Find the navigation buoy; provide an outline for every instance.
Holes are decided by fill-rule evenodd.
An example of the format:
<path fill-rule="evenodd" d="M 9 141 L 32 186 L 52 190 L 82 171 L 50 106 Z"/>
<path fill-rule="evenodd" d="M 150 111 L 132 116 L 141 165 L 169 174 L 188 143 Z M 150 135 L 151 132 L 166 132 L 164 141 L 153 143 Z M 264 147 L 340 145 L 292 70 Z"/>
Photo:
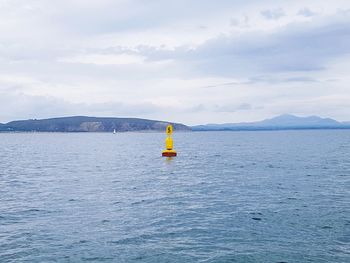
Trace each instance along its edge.
<path fill-rule="evenodd" d="M 167 136 L 165 143 L 166 145 L 166 149 L 162 152 L 162 156 L 165 157 L 173 157 L 177 156 L 177 154 L 175 150 L 173 148 L 173 140 L 171 136 L 173 131 L 173 129 L 172 125 L 169 124 L 166 128 L 166 132 Z"/>

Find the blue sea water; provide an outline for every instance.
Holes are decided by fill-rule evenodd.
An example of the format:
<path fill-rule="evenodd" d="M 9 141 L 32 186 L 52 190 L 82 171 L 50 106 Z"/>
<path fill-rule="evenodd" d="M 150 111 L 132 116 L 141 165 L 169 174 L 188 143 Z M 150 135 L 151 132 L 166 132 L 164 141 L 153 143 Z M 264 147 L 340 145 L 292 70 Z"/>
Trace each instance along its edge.
<path fill-rule="evenodd" d="M 0 262 L 276 262 L 350 262 L 350 130 L 317 131 L 209 132 L 175 133 L 174 144 L 179 156 L 170 160 L 160 157 L 165 137 L 163 133 L 121 133 L 117 134 L 93 133 L 16 133 L 0 134 Z"/>

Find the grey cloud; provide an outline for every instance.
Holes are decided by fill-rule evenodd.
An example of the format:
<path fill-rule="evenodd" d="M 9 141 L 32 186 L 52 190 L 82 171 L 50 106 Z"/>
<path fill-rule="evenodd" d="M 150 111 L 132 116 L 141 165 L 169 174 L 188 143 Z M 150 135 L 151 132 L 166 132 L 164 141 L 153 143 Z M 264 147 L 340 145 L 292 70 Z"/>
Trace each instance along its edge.
<path fill-rule="evenodd" d="M 224 35 L 218 37 L 210 40 L 194 49 L 182 46 L 174 50 L 160 50 L 152 47 L 140 46 L 138 51 L 150 60 L 172 59 L 180 63 L 192 66 L 193 74 L 199 74 L 230 77 L 240 75 L 249 76 L 252 72 L 256 73 L 277 72 L 300 72 L 317 71 L 325 69 L 328 65 L 329 61 L 347 54 L 350 52 L 350 12 L 343 11 L 334 16 L 309 22 L 296 23 L 285 26 L 278 31 L 270 33 L 260 32 L 247 33 L 238 37 L 234 34 L 228 36 Z"/>
<path fill-rule="evenodd" d="M 51 97 L 33 96 L 29 96 L 22 93 L 16 92 L 2 91 L 0 94 L 0 121 L 4 122 L 20 118 L 26 119 L 38 117 L 43 117 L 54 116 L 58 113 L 64 115 L 68 113 L 72 108 L 70 104 L 64 101 L 55 99 Z"/>
<path fill-rule="evenodd" d="M 224 83 L 220 83 L 212 85 L 204 86 L 200 88 L 211 88 L 224 87 L 237 85 L 241 84 L 245 84 L 245 82 L 228 82 Z"/>
<path fill-rule="evenodd" d="M 252 109 L 252 105 L 251 105 L 247 103 L 242 103 L 244 104 L 240 104 L 237 108 L 237 110 L 251 110 Z"/>
<path fill-rule="evenodd" d="M 299 83 L 306 83 L 321 82 L 321 81 L 314 78 L 304 76 L 286 77 L 271 76 L 267 75 L 265 76 L 261 76 L 251 77 L 246 83 L 246 84 L 261 83 L 273 84 L 290 83 L 294 82 Z"/>
<path fill-rule="evenodd" d="M 213 104 L 207 103 L 209 104 L 201 104 L 195 105 L 191 107 L 182 109 L 181 111 L 185 113 L 191 113 L 206 112 L 210 112 L 212 111 L 222 113 L 226 113 L 249 110 L 253 109 L 252 105 L 248 103 L 234 104 Z"/>
<path fill-rule="evenodd" d="M 245 15 L 240 18 L 232 18 L 230 21 L 230 25 L 234 27 L 238 26 L 241 27 L 247 27 L 249 23 L 249 19 L 247 15 Z"/>
<path fill-rule="evenodd" d="M 271 9 L 262 11 L 261 13 L 265 18 L 269 19 L 276 20 L 286 15 L 283 9 L 279 8 L 277 9 Z"/>
<path fill-rule="evenodd" d="M 168 76 L 179 74 L 183 77 L 195 77 L 205 75 L 230 77 L 240 75 L 251 76 L 251 72 L 258 73 L 292 71 L 310 71 L 326 69 L 328 61 L 349 52 L 349 12 L 343 11 L 325 21 L 316 20 L 308 23 L 289 25 L 274 33 L 256 32 L 234 35 L 222 35 L 212 39 L 194 49 L 183 45 L 173 50 L 164 50 L 148 46 L 140 45 L 137 52 L 126 47 L 115 46 L 100 48 L 73 48 L 59 40 L 53 39 L 42 46 L 35 43 L 16 42 L 1 45 L 0 54 L 1 58 L 6 60 L 0 61 L 0 67 L 7 71 L 23 72 L 36 71 L 40 74 L 46 75 L 49 70 L 48 78 L 61 78 L 62 73 L 70 78 L 78 77 L 82 75 L 107 78 L 129 78 L 132 72 L 133 78 L 143 79 L 161 75 Z M 142 23 L 142 16 L 148 21 L 148 17 L 154 12 L 158 14 L 157 10 L 177 10 L 187 1 L 173 2 L 150 1 L 149 6 L 142 4 L 137 4 L 133 1 L 127 1 L 122 4 L 112 1 L 104 1 L 99 8 L 86 8 L 80 11 L 79 5 L 66 12 L 67 17 L 72 15 L 72 19 L 63 20 L 67 4 L 56 3 L 48 6 L 39 1 L 37 1 L 52 11 L 56 6 L 58 10 L 54 21 L 74 27 L 74 17 L 83 19 L 76 27 L 83 32 L 85 27 L 95 25 L 103 30 L 110 30 L 104 24 L 94 23 L 94 19 L 99 19 L 110 26 L 116 24 L 109 19 L 134 19 L 133 14 L 142 14 L 137 23 Z M 92 53 L 99 54 L 116 54 L 125 53 L 146 56 L 146 62 L 169 59 L 175 61 L 165 70 L 161 71 L 148 66 L 109 65 L 103 66 L 61 63 L 56 63 L 58 58 Z M 191 12 L 198 13 L 197 7 L 201 5 L 202 10 L 222 10 L 223 7 L 232 8 L 232 1 L 220 1 L 220 8 L 211 1 L 194 1 L 187 4 L 192 8 L 187 8 L 184 15 L 189 16 Z M 130 10 L 131 5 L 138 6 L 132 15 L 127 13 L 120 18 L 112 12 L 123 13 L 124 9 Z M 268 14 L 281 14 L 281 9 L 270 9 Z M 235 1 L 235 5 L 244 5 L 244 1 Z M 30 65 L 21 62 L 26 61 L 31 61 Z M 125 23 L 125 28 L 133 27 Z M 111 28 L 112 32 L 119 30 Z M 99 15 L 103 11 L 107 14 Z"/>
<path fill-rule="evenodd" d="M 145 99 L 156 102 L 167 96 L 174 101 L 180 101 L 187 93 L 181 94 L 182 89 L 169 95 L 160 86 L 163 82 L 174 90 L 180 85 L 187 85 L 191 95 L 197 88 L 208 88 L 198 98 L 192 97 L 188 98 L 191 105 L 180 106 L 167 111 L 179 115 L 178 119 L 185 118 L 191 119 L 197 112 L 199 120 L 204 112 L 213 113 L 212 118 L 225 118 L 226 113 L 249 109 L 248 105 L 224 104 L 244 94 L 250 103 L 256 105 L 256 97 L 260 98 L 265 94 L 276 96 L 290 86 L 303 87 L 304 82 L 313 86 L 312 95 L 329 93 L 319 87 L 330 86 L 335 88 L 328 94 L 346 94 L 347 79 L 343 75 L 346 70 L 336 68 L 350 52 L 350 11 L 341 11 L 327 18 L 323 13 L 315 15 L 314 11 L 304 7 L 304 3 L 298 3 L 300 11 L 293 11 L 296 5 L 294 1 L 283 1 L 278 3 L 283 9 L 273 9 L 278 1 L 208 0 L 179 1 L 163 0 L 140 1 L 136 0 L 47 1 L 43 0 L 14 0 L 1 2 L 0 49 L 0 77 L 15 85 L 6 90 L 0 82 L 0 120 L 22 118 L 37 118 L 64 115 L 163 116 L 164 109 L 150 103 L 128 103 L 136 93 L 138 101 Z M 95 54 L 111 55 L 125 54 L 145 56 L 145 63 L 99 65 L 92 63 L 68 62 L 61 58 L 71 58 Z M 322 85 L 318 79 L 320 69 L 325 71 L 325 78 L 338 79 L 336 84 Z M 347 4 L 343 1 L 334 1 L 329 4 L 320 4 L 320 8 L 330 5 L 333 13 L 335 8 L 344 9 Z M 266 19 L 264 23 L 275 26 L 273 31 L 258 22 L 264 19 L 258 10 L 264 10 Z M 278 20 L 284 13 L 288 14 L 282 21 L 309 21 L 285 25 Z M 189 43 L 189 46 L 179 46 L 174 49 L 166 49 L 169 42 L 172 47 L 178 43 Z M 97 99 L 106 100 L 110 94 L 111 102 L 103 103 L 91 103 Z M 195 40 L 185 40 L 188 31 L 193 32 Z M 217 99 L 218 108 L 214 107 L 210 94 L 214 94 Z M 151 43 L 155 46 L 141 45 L 135 48 L 136 43 Z M 71 103 L 71 101 L 86 99 L 86 103 Z M 24 94 L 48 94 L 48 96 L 30 96 Z M 59 94 L 67 100 L 54 98 Z M 114 40 L 124 36 L 126 41 Z M 285 108 L 285 97 L 281 102 Z M 213 82 L 218 84 L 203 86 Z M 210 40 L 200 44 L 211 36 Z M 300 92 L 300 97 L 306 96 Z M 299 16 L 310 17 L 305 19 Z"/>
<path fill-rule="evenodd" d="M 239 105 L 234 104 L 216 105 L 215 107 L 215 111 L 218 112 L 235 112 L 240 111 L 249 110 L 253 109 L 252 105 L 248 103 L 244 103 L 240 104 L 237 104 Z"/>
<path fill-rule="evenodd" d="M 306 17 L 311 17 L 315 15 L 316 15 L 316 13 L 312 11 L 308 8 L 303 8 L 298 11 L 298 15 L 300 15 Z"/>
<path fill-rule="evenodd" d="M 239 0 L 232 1 L 228 0 L 213 1 L 207 0 L 194 0 L 190 1 L 182 0 L 175 1 L 167 0 L 154 0 L 144 1 L 131 0 L 127 1 L 102 1 L 99 5 L 95 5 L 101 1 L 90 1 L 94 4 L 88 5 L 85 0 L 75 4 L 74 9 L 69 1 L 58 1 L 54 3 L 46 4 L 45 1 L 40 1 L 41 5 L 50 11 L 51 14 L 50 19 L 54 25 L 64 30 L 81 35 L 102 34 L 114 32 L 132 31 L 136 31 L 159 27 L 173 23 L 180 20 L 190 19 L 194 17 L 206 17 L 210 14 L 222 12 L 224 8 L 233 10 L 239 6 L 246 5 L 245 1 Z M 259 2 L 255 0 L 252 2 Z"/>
<path fill-rule="evenodd" d="M 37 96 L 27 95 L 17 91 L 10 91 L 10 89 L 3 89 L 0 93 L 0 122 L 5 122 L 17 119 L 45 118 L 63 116 L 81 115 L 102 116 L 126 117 L 139 116 L 146 116 L 149 114 L 155 113 L 163 110 L 163 109 L 150 103 L 139 103 L 131 104 L 120 102 L 112 102 L 88 104 L 86 103 L 73 103 L 53 97 L 43 96 Z"/>
<path fill-rule="evenodd" d="M 185 112 L 189 112 L 193 113 L 200 112 L 207 110 L 207 107 L 206 106 L 202 104 L 197 104 L 199 105 L 196 105 L 192 107 L 185 109 Z"/>
<path fill-rule="evenodd" d="M 288 78 L 284 79 L 284 82 L 319 82 L 319 81 L 313 78 L 307 77 L 290 77 L 292 78 Z"/>
<path fill-rule="evenodd" d="M 100 114 L 118 116 L 122 115 L 123 116 L 129 116 L 129 117 L 133 116 L 144 115 L 143 116 L 161 111 L 163 110 L 162 108 L 155 105 L 151 103 L 140 103 L 128 104 L 120 102 L 106 102 L 108 103 L 103 103 L 91 104 L 85 105 L 85 108 L 90 112 L 94 111 L 98 114 Z"/>

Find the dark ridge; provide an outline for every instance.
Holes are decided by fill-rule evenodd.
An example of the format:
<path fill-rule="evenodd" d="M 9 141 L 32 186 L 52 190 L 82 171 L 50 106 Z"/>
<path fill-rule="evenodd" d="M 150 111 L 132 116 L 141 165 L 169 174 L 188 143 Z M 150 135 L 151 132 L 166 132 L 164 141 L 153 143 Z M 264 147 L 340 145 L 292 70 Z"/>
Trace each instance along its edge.
<path fill-rule="evenodd" d="M 184 131 L 192 130 L 187 126 L 183 124 L 161 121 L 136 118 L 120 118 L 98 117 L 75 116 L 73 117 L 66 117 L 36 120 L 36 119 L 13 121 L 6 124 L 0 124 L 0 131 L 10 131 L 33 132 L 31 131 L 40 132 L 112 132 L 116 129 L 116 132 L 137 131 L 164 131 L 166 127 L 169 123 L 173 125 L 175 130 Z"/>
<path fill-rule="evenodd" d="M 1 123 L 0 124 L 0 131 L 6 131 L 7 129 L 6 125 Z"/>

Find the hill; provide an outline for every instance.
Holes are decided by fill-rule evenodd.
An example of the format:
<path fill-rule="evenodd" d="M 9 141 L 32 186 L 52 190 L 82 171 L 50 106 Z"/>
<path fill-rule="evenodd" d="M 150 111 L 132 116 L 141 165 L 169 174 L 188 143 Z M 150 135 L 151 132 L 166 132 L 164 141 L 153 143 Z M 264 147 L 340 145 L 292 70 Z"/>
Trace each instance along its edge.
<path fill-rule="evenodd" d="M 136 131 L 164 131 L 168 123 L 169 122 L 135 118 L 115 118 L 97 117 L 76 116 L 72 117 L 67 117 L 46 119 L 38 120 L 34 119 L 28 120 L 13 121 L 5 124 L 0 124 L 0 131 L 22 131 L 26 132 L 30 131 L 43 132 L 111 132 L 115 129 L 117 132 Z M 174 127 L 175 130 L 186 131 L 191 130 L 188 126 L 176 123 L 171 123 Z"/>
<path fill-rule="evenodd" d="M 6 125 L 0 123 L 0 131 L 6 131 L 7 128 Z"/>
<path fill-rule="evenodd" d="M 270 119 L 262 120 L 264 121 L 241 123 L 212 124 L 193 126 L 191 130 L 198 131 L 204 131 L 227 130 L 274 130 L 297 129 L 350 129 L 350 124 L 338 122 L 338 121 L 328 118 L 322 118 L 317 116 L 303 117 L 294 116 L 294 115 L 285 114 Z"/>

